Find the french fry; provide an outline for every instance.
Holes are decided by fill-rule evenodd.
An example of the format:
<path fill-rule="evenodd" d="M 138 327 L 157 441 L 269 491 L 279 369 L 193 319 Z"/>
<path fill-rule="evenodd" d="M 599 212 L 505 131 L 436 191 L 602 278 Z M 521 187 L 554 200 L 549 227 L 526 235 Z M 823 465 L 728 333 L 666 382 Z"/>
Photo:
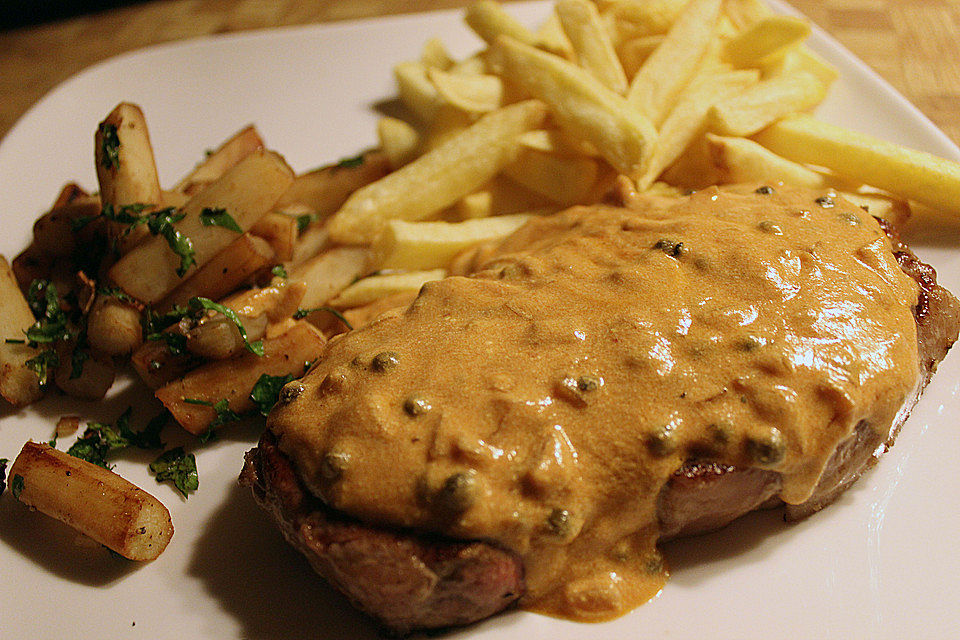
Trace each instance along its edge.
<path fill-rule="evenodd" d="M 625 40 L 637 37 L 650 35 L 665 34 L 677 20 L 687 4 L 687 0 L 621 0 L 611 3 L 602 11 L 610 17 L 613 23 L 613 27 L 621 42 Z"/>
<path fill-rule="evenodd" d="M 186 272 L 192 274 L 238 237 L 234 231 L 218 226 L 206 226 L 201 223 L 200 214 L 205 208 L 223 208 L 231 215 L 241 229 L 246 230 L 269 211 L 293 180 L 293 173 L 280 156 L 272 152 L 256 151 L 239 162 L 217 181 L 198 193 L 180 210 L 186 217 L 174 225 L 177 230 L 192 241 L 195 265 Z M 109 277 L 133 297 L 145 303 L 157 303 L 184 281 L 177 272 L 181 264 L 181 258 L 172 251 L 163 237 L 156 236 L 150 238 L 126 254 L 109 269 Z"/>
<path fill-rule="evenodd" d="M 546 153 L 552 153 L 565 156 L 585 156 L 596 157 L 600 155 L 592 145 L 581 140 L 575 140 L 558 129 L 537 129 L 522 134 L 519 138 L 519 142 L 522 147 Z"/>
<path fill-rule="evenodd" d="M 907 200 L 914 200 L 954 215 L 960 214 L 960 165 L 924 152 L 913 150 L 835 125 L 818 121 L 808 115 L 797 115 L 779 121 L 756 135 L 755 140 L 775 153 L 794 161 L 822 166 L 844 177 L 861 181 Z"/>
<path fill-rule="evenodd" d="M 173 191 L 183 193 L 191 196 L 208 184 L 217 180 L 228 170 L 249 154 L 264 147 L 264 143 L 254 125 L 249 125 L 236 133 L 228 139 L 218 148 L 208 156 L 174 186 Z"/>
<path fill-rule="evenodd" d="M 444 71 L 448 70 L 454 65 L 454 61 L 442 43 L 438 38 L 430 38 L 423 44 L 421 55 L 420 62 L 428 67 L 439 69 Z"/>
<path fill-rule="evenodd" d="M 564 31 L 575 51 L 579 65 L 588 71 L 610 90 L 623 95 L 627 89 L 627 78 L 608 33 L 603 26 L 595 6 L 587 0 L 559 0 L 556 4 L 556 11 Z"/>
<path fill-rule="evenodd" d="M 737 95 L 731 96 L 713 105 L 709 115 L 709 127 L 715 134 L 746 137 L 751 135 L 783 117 L 810 109 L 820 103 L 826 96 L 826 88 L 816 76 L 804 71 L 790 76 L 777 76 L 763 81 Z"/>
<path fill-rule="evenodd" d="M 255 408 L 248 395 L 261 374 L 302 376 L 308 365 L 320 355 L 326 341 L 322 333 L 305 321 L 299 321 L 279 337 L 264 339 L 264 356 L 258 356 L 248 352 L 243 352 L 229 359 L 211 362 L 189 372 L 182 378 L 171 382 L 156 390 L 155 394 L 182 427 L 191 433 L 200 434 L 206 431 L 216 414 L 213 407 L 187 402 L 192 399 L 213 404 L 226 399 L 232 411 L 241 414 Z"/>
<path fill-rule="evenodd" d="M 473 114 L 480 114 L 490 112 L 502 107 L 504 99 L 504 90 L 503 83 L 498 76 L 483 74 L 461 74 L 449 73 L 432 67 L 427 73 L 429 79 L 433 84 L 442 100 L 460 110 Z"/>
<path fill-rule="evenodd" d="M 432 121 L 425 126 L 421 143 L 421 148 L 417 151 L 421 155 L 440 146 L 461 133 L 475 123 L 476 119 L 474 114 L 455 107 L 449 104 L 443 104 Z"/>
<path fill-rule="evenodd" d="M 668 32 L 663 42 L 645 61 L 632 80 L 626 97 L 630 105 L 648 118 L 656 126 L 662 124 L 676 98 L 695 73 L 698 65 L 711 45 L 715 33 L 721 6 L 721 0 L 691 0 Z"/>
<path fill-rule="evenodd" d="M 638 180 L 640 190 L 645 190 L 659 177 L 661 173 L 679 157 L 697 135 L 701 134 L 706 127 L 711 105 L 742 93 L 758 81 L 759 75 L 755 70 L 748 70 L 724 72 L 708 68 L 703 71 L 683 92 L 661 128 L 657 147 L 646 171 Z"/>
<path fill-rule="evenodd" d="M 428 67 L 420 62 L 404 62 L 397 64 L 394 68 L 394 74 L 397 85 L 398 97 L 402 104 L 417 118 L 422 122 L 429 122 L 433 120 L 443 101 L 438 91 L 427 75 Z"/>
<path fill-rule="evenodd" d="M 538 101 L 524 101 L 487 114 L 469 128 L 438 147 L 378 181 L 356 191 L 329 221 L 328 227 L 332 240 L 347 244 L 363 243 L 372 240 L 384 222 L 389 219 L 420 220 L 435 214 L 485 183 L 514 158 L 518 148 L 517 137 L 522 133 L 540 126 L 546 114 L 545 106 Z"/>
<path fill-rule="evenodd" d="M 628 78 L 633 78 L 646 60 L 662 43 L 664 39 L 663 35 L 657 34 L 632 38 L 622 43 L 618 48 L 617 52 L 623 69 Z"/>
<path fill-rule="evenodd" d="M 599 171 L 598 163 L 594 159 L 587 157 L 544 152 L 536 149 L 527 148 L 522 150 L 517 160 L 503 168 L 503 174 L 519 184 L 561 205 L 566 206 L 584 202 L 596 181 Z"/>
<path fill-rule="evenodd" d="M 184 281 L 155 305 L 157 309 L 165 311 L 177 306 L 184 306 L 192 297 L 204 297 L 217 300 L 231 292 L 256 273 L 276 262 L 277 256 L 266 241 L 247 232 L 239 236 L 211 259 L 188 279 Z"/>
<path fill-rule="evenodd" d="M 299 234 L 297 218 L 281 212 L 274 211 L 262 216 L 250 229 L 250 234 L 266 241 L 273 251 L 276 261 L 287 262 L 292 258 L 294 248 Z"/>
<path fill-rule="evenodd" d="M 795 74 L 805 72 L 816 76 L 825 87 L 829 87 L 839 78 L 839 71 L 832 65 L 805 46 L 799 46 L 791 49 L 778 58 L 763 66 L 764 74 L 769 77 L 786 76 L 791 76 Z"/>
<path fill-rule="evenodd" d="M 738 67 L 757 67 L 783 56 L 785 52 L 805 40 L 810 35 L 810 27 L 807 21 L 797 17 L 777 15 L 765 17 L 754 23 L 737 36 L 727 41 L 723 47 L 723 59 Z"/>
<path fill-rule="evenodd" d="M 733 137 L 722 137 L 707 133 L 706 140 L 713 161 L 719 172 L 718 183 L 755 183 L 778 181 L 791 186 L 815 189 L 821 189 L 829 186 L 824 175 L 799 164 L 778 156 L 759 144 L 749 139 Z"/>
<path fill-rule="evenodd" d="M 504 36 L 495 44 L 495 53 L 503 76 L 548 104 L 559 126 L 573 136 L 584 139 L 591 143 L 614 168 L 625 173 L 642 172 L 657 135 L 653 125 L 621 96 L 608 89 L 584 70 L 558 57 Z"/>
<path fill-rule="evenodd" d="M 107 356 L 117 356 L 128 355 L 142 343 L 141 309 L 136 305 L 109 294 L 102 293 L 97 295 L 87 316 L 87 337 L 91 347 L 96 351 Z"/>
<path fill-rule="evenodd" d="M 354 329 L 370 324 L 374 320 L 387 312 L 401 310 L 410 305 L 417 296 L 418 292 L 412 290 L 384 296 L 364 305 L 344 310 L 342 314 Z M 330 330 L 338 333 L 342 332 L 343 323 L 339 321 L 331 321 Z"/>
<path fill-rule="evenodd" d="M 427 282 L 442 279 L 447 274 L 442 268 L 433 270 L 416 271 L 397 274 L 375 275 L 364 278 L 352 284 L 330 301 L 330 305 L 339 308 L 349 308 L 368 304 L 380 298 L 406 292 L 416 292 Z"/>
<path fill-rule="evenodd" d="M 525 223 L 531 216 L 520 214 L 516 215 L 474 219 L 458 223 L 390 221 L 381 236 L 372 248 L 374 264 L 380 269 L 424 270 L 446 268 L 454 257 L 466 248 L 481 242 L 503 239 Z"/>
<path fill-rule="evenodd" d="M 493 44 L 499 36 L 510 36 L 516 40 L 532 46 L 540 44 L 537 38 L 532 32 L 503 10 L 499 3 L 492 0 L 479 0 L 468 7 L 465 13 L 465 21 L 472 30 L 489 44 Z"/>
<path fill-rule="evenodd" d="M 678 159 L 660 175 L 660 180 L 687 190 L 698 190 L 721 182 L 721 176 L 711 156 L 704 136 L 699 136 L 692 141 Z"/>
<path fill-rule="evenodd" d="M 337 211 L 354 191 L 385 176 L 391 169 L 388 159 L 380 152 L 373 151 L 362 154 L 362 161 L 355 163 L 339 163 L 298 175 L 276 204 L 277 210 L 283 210 L 294 204 L 303 205 L 320 217 L 325 217 Z"/>
<path fill-rule="evenodd" d="M 757 22 L 772 15 L 770 9 L 764 4 L 762 0 L 725 0 L 724 13 L 738 31 L 742 31 Z"/>
<path fill-rule="evenodd" d="M 9 470 L 13 496 L 22 503 L 64 523 L 126 558 L 138 561 L 153 561 L 164 551 L 174 532 L 169 512 L 155 497 L 110 471 L 52 448 L 45 444 L 27 442 Z"/>
<path fill-rule="evenodd" d="M 415 158 L 420 144 L 420 136 L 416 129 L 405 121 L 387 116 L 379 119 L 377 130 L 381 149 L 388 160 L 391 169 L 396 169 L 406 164 Z"/>
<path fill-rule="evenodd" d="M 896 229 L 901 228 L 907 221 L 911 214 L 911 208 L 907 202 L 881 193 L 861 192 L 838 191 L 839 196 L 862 208 L 871 215 L 882 219 L 889 223 Z"/>
<path fill-rule="evenodd" d="M 6 401 L 15 406 L 21 406 L 32 403 L 42 397 L 37 375 L 26 366 L 26 362 L 37 355 L 37 351 L 25 344 L 5 342 L 8 340 L 25 340 L 24 333 L 35 321 L 31 310 L 5 257 L 0 256 L 0 394 Z"/>
<path fill-rule="evenodd" d="M 330 299 L 367 271 L 370 254 L 369 249 L 356 247 L 336 247 L 317 256 L 290 271 L 288 279 L 292 282 L 304 282 L 306 289 L 300 304 L 304 309 L 311 309 L 325 305 Z"/>
<path fill-rule="evenodd" d="M 476 191 L 465 196 L 451 206 L 445 213 L 444 218 L 451 221 L 458 221 L 476 218 L 507 215 L 549 208 L 556 208 L 553 201 L 518 184 L 501 174 L 495 177 Z"/>
<path fill-rule="evenodd" d="M 575 58 L 573 46 L 566 34 L 555 9 L 538 29 L 535 35 L 540 48 L 566 59 L 571 60 Z"/>

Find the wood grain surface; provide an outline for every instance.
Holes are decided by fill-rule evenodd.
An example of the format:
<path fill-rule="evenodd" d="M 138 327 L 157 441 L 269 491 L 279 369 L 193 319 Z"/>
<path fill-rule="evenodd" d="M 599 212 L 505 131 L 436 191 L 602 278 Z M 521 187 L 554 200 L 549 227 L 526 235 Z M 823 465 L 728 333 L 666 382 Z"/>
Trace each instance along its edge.
<path fill-rule="evenodd" d="M 328 22 L 381 15 L 459 7 L 469 4 L 469 0 L 292 0 L 158 0 L 47 24 L 0 32 L 0 138 L 30 106 L 59 83 L 84 68 L 112 56 L 152 44 L 203 35 L 283 25 Z M 834 36 L 906 96 L 956 142 L 960 143 L 960 0 L 789 0 L 793 5 Z"/>

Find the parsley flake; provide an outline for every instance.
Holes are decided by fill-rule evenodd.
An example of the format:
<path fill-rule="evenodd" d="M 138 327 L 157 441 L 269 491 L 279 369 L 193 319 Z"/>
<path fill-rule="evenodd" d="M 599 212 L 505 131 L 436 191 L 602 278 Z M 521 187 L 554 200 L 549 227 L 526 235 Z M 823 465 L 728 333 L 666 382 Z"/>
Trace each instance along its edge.
<path fill-rule="evenodd" d="M 274 376 L 264 373 L 258 379 L 251 391 L 249 396 L 262 415 L 267 416 L 272 408 L 278 402 L 280 392 L 284 385 L 295 379 L 293 375 L 289 374 L 281 376 Z"/>
<path fill-rule="evenodd" d="M 201 223 L 205 226 L 219 226 L 238 233 L 243 233 L 242 229 L 233 217 L 223 208 L 203 208 L 200 214 Z"/>
<path fill-rule="evenodd" d="M 7 458 L 0 458 L 0 496 L 5 491 L 6 485 L 6 469 L 8 462 L 9 462 Z"/>
<path fill-rule="evenodd" d="M 184 402 L 191 404 L 213 408 L 215 412 L 215 417 L 208 426 L 208 431 L 228 423 L 239 421 L 240 417 L 236 412 L 229 408 L 229 403 L 227 399 L 222 399 L 215 403 L 207 400 L 191 398 L 185 398 Z"/>
<path fill-rule="evenodd" d="M 271 273 L 275 276 L 285 279 L 287 279 L 288 275 L 284 265 L 278 264 L 271 269 Z"/>
<path fill-rule="evenodd" d="M 327 312 L 334 316 L 347 327 L 348 330 L 354 330 L 352 325 L 341 312 L 333 308 L 325 306 L 320 307 L 308 308 L 300 308 L 294 313 L 293 318 L 298 320 L 306 317 L 312 313 L 319 311 Z"/>
<path fill-rule="evenodd" d="M 21 475 L 17 474 L 12 477 L 11 483 L 11 491 L 13 496 L 18 500 L 24 488 L 24 479 Z"/>
<path fill-rule="evenodd" d="M 187 302 L 192 310 L 197 311 L 204 309 L 219 312 L 235 324 L 246 347 L 252 353 L 259 356 L 264 356 L 264 349 L 262 339 L 252 343 L 249 342 L 247 332 L 238 315 L 234 310 L 213 301 L 207 298 L 199 297 L 194 297 Z"/>
<path fill-rule="evenodd" d="M 365 160 L 363 153 L 354 157 L 350 157 L 341 159 L 335 166 L 338 168 L 353 168 L 358 167 L 363 165 Z"/>
<path fill-rule="evenodd" d="M 298 232 L 302 232 L 314 222 L 318 220 L 319 218 L 318 214 L 314 213 L 309 213 L 305 214 L 297 215 L 296 220 L 297 228 Z"/>
<path fill-rule="evenodd" d="M 119 158 L 120 142 L 115 125 L 104 122 L 99 125 L 99 131 L 101 135 L 101 165 L 107 169 L 118 169 L 120 164 Z"/>
<path fill-rule="evenodd" d="M 183 447 L 178 447 L 165 452 L 155 459 L 149 466 L 150 471 L 154 473 L 157 482 L 172 481 L 179 492 L 186 498 L 190 492 L 197 491 L 199 484 L 195 456 L 191 453 L 185 453 Z"/>

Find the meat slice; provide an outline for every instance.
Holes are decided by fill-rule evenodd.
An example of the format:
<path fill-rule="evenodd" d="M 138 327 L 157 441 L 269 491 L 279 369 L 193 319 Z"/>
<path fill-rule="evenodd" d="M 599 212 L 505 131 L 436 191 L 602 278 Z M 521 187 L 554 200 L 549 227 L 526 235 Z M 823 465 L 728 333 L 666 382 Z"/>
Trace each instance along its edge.
<path fill-rule="evenodd" d="M 289 461 L 278 449 L 273 435 L 267 430 L 256 448 L 247 453 L 240 483 L 251 487 L 256 501 L 274 517 L 287 541 L 304 555 L 316 571 L 345 594 L 357 607 L 373 616 L 392 632 L 401 634 L 414 630 L 467 624 L 490 616 L 514 604 L 524 592 L 522 564 L 516 554 L 487 543 L 466 541 L 369 526 L 331 510 L 307 491 L 297 477 Z"/>
<path fill-rule="evenodd" d="M 256 500 L 273 515 L 286 539 L 305 555 L 317 572 L 346 594 L 361 609 L 396 633 L 466 624 L 494 614 L 516 603 L 524 591 L 523 566 L 516 554 L 484 541 L 462 541 L 436 535 L 370 526 L 333 511 L 306 490 L 287 457 L 279 450 L 274 435 L 269 430 L 247 455 L 240 483 L 251 486 Z M 806 516 L 828 505 L 870 467 L 892 442 L 918 396 L 960 332 L 960 303 L 936 282 L 935 270 L 918 259 L 887 227 L 900 268 L 921 286 L 915 313 L 921 374 L 918 387 L 887 433 L 879 433 L 869 424 L 860 423 L 851 437 L 841 443 L 832 457 L 812 497 L 806 503 L 787 507 L 788 519 Z M 780 477 L 776 472 L 750 468 L 744 469 L 707 460 L 690 460 L 677 471 L 660 496 L 658 513 L 663 539 L 714 531 L 751 510 L 779 505 Z"/>

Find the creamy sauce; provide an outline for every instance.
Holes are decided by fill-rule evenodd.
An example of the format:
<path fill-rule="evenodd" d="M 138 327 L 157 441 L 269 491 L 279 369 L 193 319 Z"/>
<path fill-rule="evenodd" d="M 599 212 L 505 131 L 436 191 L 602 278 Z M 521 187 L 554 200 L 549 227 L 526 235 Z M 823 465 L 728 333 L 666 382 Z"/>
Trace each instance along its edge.
<path fill-rule="evenodd" d="M 901 272 L 877 223 L 858 207 L 808 192 L 736 193 L 710 189 L 680 199 L 640 200 L 629 208 L 581 207 L 529 223 L 504 242 L 471 277 L 453 277 L 427 284 L 412 305 L 331 342 L 323 359 L 302 382 L 303 392 L 271 415 L 270 425 L 312 491 L 336 508 L 370 522 L 490 540 L 516 551 L 524 561 L 528 591 L 521 603 L 528 608 L 583 621 L 617 616 L 657 594 L 666 576 L 658 551 L 657 496 L 676 469 L 687 459 L 699 457 L 782 472 L 782 500 L 798 504 L 810 496 L 829 456 L 860 420 L 886 429 L 918 379 L 916 328 L 911 310 L 918 296 L 915 282 Z"/>

